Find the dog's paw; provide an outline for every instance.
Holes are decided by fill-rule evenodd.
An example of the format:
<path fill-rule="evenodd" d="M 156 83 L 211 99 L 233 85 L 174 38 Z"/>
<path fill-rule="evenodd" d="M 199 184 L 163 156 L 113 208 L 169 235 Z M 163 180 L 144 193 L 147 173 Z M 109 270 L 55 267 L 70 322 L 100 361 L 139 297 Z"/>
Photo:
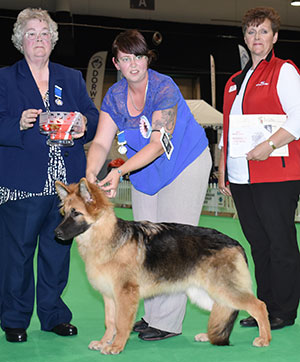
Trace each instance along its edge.
<path fill-rule="evenodd" d="M 122 346 L 115 344 L 111 344 L 113 345 L 107 345 L 102 348 L 101 351 L 102 354 L 110 354 L 115 355 L 121 353 L 124 348 L 124 346 Z"/>
<path fill-rule="evenodd" d="M 208 334 L 206 333 L 201 333 L 197 334 L 194 338 L 195 341 L 200 342 L 209 342 Z"/>
<path fill-rule="evenodd" d="M 91 341 L 88 347 L 89 349 L 94 350 L 101 351 L 103 348 L 103 343 L 100 341 Z"/>
<path fill-rule="evenodd" d="M 264 347 L 269 346 L 270 342 L 268 339 L 262 337 L 259 337 L 255 338 L 253 342 L 253 346 L 258 347 Z"/>

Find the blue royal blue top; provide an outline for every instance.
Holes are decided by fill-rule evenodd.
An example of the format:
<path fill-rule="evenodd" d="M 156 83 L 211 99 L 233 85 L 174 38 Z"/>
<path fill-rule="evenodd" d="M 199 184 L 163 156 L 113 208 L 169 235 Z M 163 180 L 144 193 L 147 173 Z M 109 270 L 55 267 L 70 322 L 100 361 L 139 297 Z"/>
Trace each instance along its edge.
<path fill-rule="evenodd" d="M 144 108 L 140 115 L 134 117 L 129 114 L 127 107 L 128 84 L 125 78 L 114 84 L 107 92 L 102 103 L 101 110 L 108 113 L 116 124 L 120 131 L 124 130 L 128 157 L 129 158 L 148 144 L 151 138 L 144 138 L 140 130 L 140 125 L 141 117 L 146 117 L 151 124 L 153 112 L 174 107 L 177 103 L 177 111 L 176 124 L 171 140 L 174 146 L 173 152 L 169 161 L 165 153 L 144 168 L 131 173 L 130 178 L 132 184 L 139 191 L 151 195 L 153 195 L 161 189 L 169 184 L 191 163 L 201 154 L 208 145 L 208 141 L 204 130 L 196 121 L 176 84 L 170 77 L 149 69 L 148 72 L 148 88 Z"/>

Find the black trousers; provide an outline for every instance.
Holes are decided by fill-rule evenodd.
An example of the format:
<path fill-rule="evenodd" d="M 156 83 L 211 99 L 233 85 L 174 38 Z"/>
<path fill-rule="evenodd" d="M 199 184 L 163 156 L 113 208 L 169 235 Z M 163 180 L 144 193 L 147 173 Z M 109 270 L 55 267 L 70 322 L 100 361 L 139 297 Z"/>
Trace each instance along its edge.
<path fill-rule="evenodd" d="M 250 245 L 255 268 L 255 276 L 257 284 L 257 296 L 266 303 L 270 316 L 286 319 L 296 319 L 300 293 L 300 257 L 297 240 L 295 224 L 295 216 L 300 190 L 300 181 L 287 181 L 285 182 L 250 184 L 229 184 L 238 214 L 242 229 Z"/>

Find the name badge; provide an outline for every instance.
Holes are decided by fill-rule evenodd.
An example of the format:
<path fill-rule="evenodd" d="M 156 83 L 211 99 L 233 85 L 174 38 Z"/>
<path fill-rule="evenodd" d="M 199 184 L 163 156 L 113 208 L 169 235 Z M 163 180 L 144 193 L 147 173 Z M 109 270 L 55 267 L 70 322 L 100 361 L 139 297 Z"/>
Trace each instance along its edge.
<path fill-rule="evenodd" d="M 229 92 L 230 93 L 237 90 L 237 86 L 236 85 L 232 85 L 231 87 L 230 85 Z"/>
<path fill-rule="evenodd" d="M 172 153 L 174 149 L 174 147 L 171 141 L 169 136 L 165 130 L 163 126 L 160 130 L 161 135 L 160 140 L 161 143 L 165 153 L 168 159 L 170 160 Z"/>

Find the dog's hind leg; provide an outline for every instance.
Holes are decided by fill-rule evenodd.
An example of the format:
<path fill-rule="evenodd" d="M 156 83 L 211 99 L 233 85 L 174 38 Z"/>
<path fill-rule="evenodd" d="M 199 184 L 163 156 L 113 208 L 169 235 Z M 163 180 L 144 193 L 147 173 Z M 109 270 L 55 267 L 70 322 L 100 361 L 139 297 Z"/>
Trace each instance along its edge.
<path fill-rule="evenodd" d="M 271 340 L 271 333 L 270 326 L 267 309 L 265 303 L 256 298 L 253 293 L 248 291 L 243 291 L 241 287 L 239 290 L 232 293 L 232 289 L 225 291 L 223 290 L 219 297 L 222 297 L 222 308 L 228 308 L 228 310 L 244 310 L 248 312 L 252 317 L 256 319 L 259 329 L 259 337 L 255 338 L 252 344 L 257 347 L 261 347 L 268 346 Z M 216 344 L 211 339 L 209 334 L 210 343 Z M 216 321 L 218 321 L 218 317 L 216 313 Z M 228 293 L 231 291 L 231 294 Z"/>
<path fill-rule="evenodd" d="M 259 330 L 259 337 L 255 338 L 253 342 L 253 346 L 259 347 L 268 346 L 271 340 L 271 332 L 267 309 L 265 303 L 257 298 L 253 295 L 248 298 L 247 305 L 248 303 L 247 312 L 257 321 Z"/>
<path fill-rule="evenodd" d="M 231 308 L 238 310 L 245 310 L 257 321 L 259 328 L 259 336 L 253 341 L 253 345 L 259 347 L 268 346 L 271 340 L 271 333 L 266 304 L 255 297 L 252 291 L 250 274 L 246 264 L 240 257 L 239 263 L 236 263 L 236 271 L 232 274 L 230 283 L 224 281 L 222 285 L 214 290 L 214 296 L 217 300 L 221 300 L 223 305 L 227 305 Z"/>
<path fill-rule="evenodd" d="M 257 320 L 259 328 L 259 336 L 253 341 L 253 345 L 258 347 L 267 346 L 269 345 L 271 338 L 270 325 L 267 310 L 265 304 L 256 298 L 253 293 L 250 273 L 242 253 L 236 253 L 239 249 L 227 249 L 218 256 L 222 256 L 223 260 L 227 260 L 227 272 L 217 273 L 211 277 L 210 281 L 208 284 L 208 291 L 215 301 L 220 301 L 220 305 L 218 308 L 224 309 L 228 308 L 228 313 L 232 313 L 232 318 L 236 319 L 237 312 L 235 312 L 235 318 L 232 311 L 245 310 Z M 218 325 L 218 316 L 219 312 L 217 310 L 216 317 L 212 316 L 212 321 L 215 320 Z M 227 330 L 230 325 L 230 318 L 229 318 L 226 328 Z M 214 323 L 212 322 L 211 331 L 214 331 Z M 208 333 L 210 341 L 213 343 L 213 338 L 210 337 L 210 333 Z M 213 282 L 218 279 L 218 283 Z M 232 330 L 233 321 L 231 328 Z"/>
<path fill-rule="evenodd" d="M 200 287 L 198 287 L 192 286 L 187 289 L 186 292 L 191 302 L 195 304 L 202 309 L 208 310 L 211 311 L 213 306 L 214 302 L 209 296 L 205 290 Z M 208 334 L 206 333 L 199 333 L 194 337 L 195 341 L 200 342 L 207 342 L 209 341 Z"/>
<path fill-rule="evenodd" d="M 105 307 L 105 325 L 106 329 L 104 334 L 100 341 L 91 341 L 88 347 L 89 349 L 102 351 L 102 350 L 106 345 L 111 344 L 112 344 L 116 331 L 115 324 L 115 304 L 114 300 L 105 296 L 103 296 Z"/>
<path fill-rule="evenodd" d="M 221 305 L 215 302 L 212 309 L 209 319 L 208 324 L 208 331 L 207 335 L 210 342 L 215 345 L 229 345 L 229 338 L 233 328 L 233 326 L 238 314 L 238 310 L 236 310 L 224 305 Z"/>
<path fill-rule="evenodd" d="M 232 305 L 237 309 L 246 311 L 257 321 L 259 329 L 259 337 L 255 338 L 253 342 L 253 346 L 260 347 L 269 346 L 271 339 L 271 332 L 267 309 L 265 303 L 255 297 L 252 293 L 247 292 L 246 293 L 242 293 L 239 297 L 233 298 L 229 304 Z"/>
<path fill-rule="evenodd" d="M 206 291 L 201 288 L 192 288 L 187 289 L 187 293 L 191 301 L 196 304 L 201 308 L 211 311 L 208 324 L 208 333 L 199 333 L 194 337 L 195 341 L 200 342 L 205 342 L 209 341 L 213 344 L 220 345 L 229 345 L 229 337 L 231 333 L 235 319 L 236 319 L 238 312 L 234 309 L 219 304 L 213 301 Z"/>
<path fill-rule="evenodd" d="M 135 317 L 138 308 L 139 296 L 139 289 L 138 285 L 127 281 L 126 285 L 115 291 L 116 318 L 116 334 L 112 344 L 104 346 L 104 348 L 100 351 L 104 354 L 119 354 L 124 348 L 131 332 Z"/>

